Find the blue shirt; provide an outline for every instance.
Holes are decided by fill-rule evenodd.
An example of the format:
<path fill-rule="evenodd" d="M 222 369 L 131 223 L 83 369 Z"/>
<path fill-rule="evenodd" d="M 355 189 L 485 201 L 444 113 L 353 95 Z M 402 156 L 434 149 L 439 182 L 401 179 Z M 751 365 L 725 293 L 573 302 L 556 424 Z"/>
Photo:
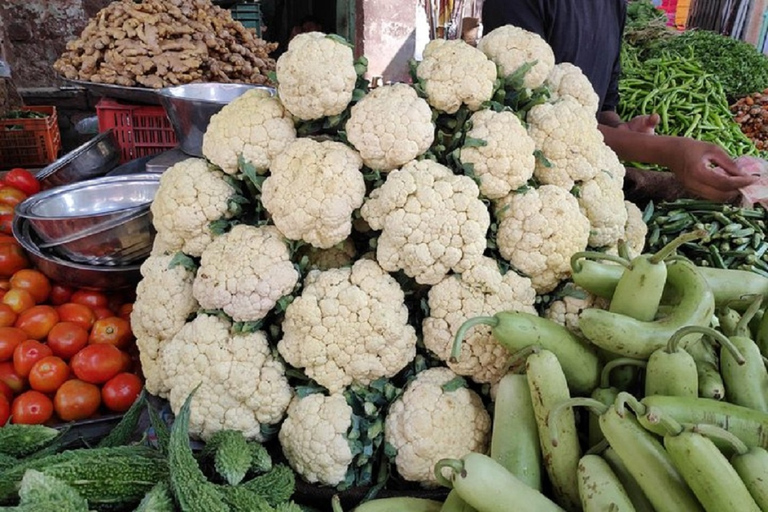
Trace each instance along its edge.
<path fill-rule="evenodd" d="M 626 15 L 626 0 L 484 0 L 482 15 L 483 29 L 486 34 L 497 27 L 509 24 L 537 33 L 545 39 L 552 48 L 557 62 L 569 62 L 579 67 L 589 79 L 600 98 L 600 111 L 615 110 L 619 102 L 618 83 L 620 72 L 620 50 Z"/>

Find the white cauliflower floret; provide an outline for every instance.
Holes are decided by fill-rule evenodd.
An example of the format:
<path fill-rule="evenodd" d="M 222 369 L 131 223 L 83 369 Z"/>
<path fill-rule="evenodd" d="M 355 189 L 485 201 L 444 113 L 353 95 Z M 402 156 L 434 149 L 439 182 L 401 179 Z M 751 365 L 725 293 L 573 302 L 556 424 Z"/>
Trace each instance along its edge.
<path fill-rule="evenodd" d="M 496 204 L 499 221 L 497 243 L 501 256 L 511 263 L 515 268 L 530 278 L 534 287 L 539 294 L 548 292 L 554 289 L 560 281 L 571 275 L 570 257 L 576 252 L 585 250 L 588 242 L 590 227 L 589 220 L 581 213 L 577 199 L 567 191 L 554 185 L 544 185 L 537 189 L 530 189 L 524 193 L 512 193 Z"/>
<path fill-rule="evenodd" d="M 530 134 L 544 158 L 537 161 L 534 176 L 543 184 L 553 184 L 568 190 L 572 189 L 575 183 L 593 178 L 598 173 L 603 138 L 598 128 L 596 117 L 588 112 L 584 107 L 573 98 L 565 97 L 554 103 L 547 103 L 535 106 L 529 112 L 527 118 Z"/>
<path fill-rule="evenodd" d="M 490 224 L 490 216 L 487 208 L 479 198 L 479 188 L 470 177 L 456 175 L 448 168 L 431 160 L 409 162 L 401 169 L 390 172 L 384 184 L 372 192 L 361 209 L 362 216 L 374 230 L 382 230 L 377 246 L 376 257 L 383 268 L 390 272 L 402 270 L 421 284 L 437 284 L 449 271 L 462 272 L 478 262 L 486 247 L 486 234 Z"/>
<path fill-rule="evenodd" d="M 290 259 L 290 251 L 280 232 L 273 226 L 257 227 L 241 224 L 233 227 L 231 231 L 216 238 L 203 252 L 199 268 L 193 284 L 193 295 L 204 309 L 221 309 L 236 322 L 256 321 L 264 318 L 282 297 L 290 293 L 298 281 L 299 275 Z"/>
<path fill-rule="evenodd" d="M 581 332 L 578 326 L 580 313 L 584 310 L 590 308 L 607 309 L 608 305 L 608 301 L 590 293 L 578 286 L 569 282 L 566 286 L 566 290 L 559 299 L 552 302 L 548 307 L 543 316 L 565 327 L 570 331 L 581 336 Z"/>
<path fill-rule="evenodd" d="M 352 48 L 335 38 L 319 32 L 309 32 L 296 35 L 289 43 L 287 51 L 278 58 L 275 71 L 278 83 L 277 91 L 280 99 L 289 112 L 300 120 L 312 120 L 337 115 L 344 111 L 352 100 L 357 79 Z"/>
<path fill-rule="evenodd" d="M 460 275 L 450 275 L 429 290 L 428 301 L 430 314 L 423 322 L 423 338 L 425 347 L 434 353 L 459 375 L 468 376 L 478 383 L 496 383 L 503 375 L 510 356 L 509 352 L 491 336 L 491 329 L 487 326 L 477 326 L 470 330 L 464 340 L 458 362 L 450 362 L 449 358 L 455 334 L 465 321 L 476 316 L 490 316 L 500 311 L 519 311 L 536 314 L 534 306 L 536 295 L 530 280 L 510 271 L 502 275 L 495 260 L 484 256 L 479 263 Z"/>
<path fill-rule="evenodd" d="M 591 180 L 583 182 L 579 188 L 577 199 L 582 212 L 589 220 L 590 224 L 589 246 L 597 248 L 615 246 L 625 235 L 625 227 L 627 220 L 627 210 L 624 204 L 624 194 L 621 182 L 613 178 L 607 172 L 601 171 Z"/>
<path fill-rule="evenodd" d="M 174 257 L 169 255 L 154 255 L 147 258 L 140 267 L 142 278 L 136 288 L 136 295 L 130 319 L 132 331 L 135 335 L 147 391 L 155 395 L 166 398 L 168 390 L 159 357 L 160 347 L 184 326 L 189 316 L 195 312 L 199 306 L 192 293 L 192 285 L 195 273 L 182 265 L 171 265 Z"/>
<path fill-rule="evenodd" d="M 205 440 L 220 430 L 238 430 L 247 438 L 263 441 L 262 427 L 276 424 L 281 421 L 293 395 L 292 390 L 285 375 L 284 365 L 273 357 L 265 333 L 261 331 L 245 334 L 231 334 L 231 323 L 217 316 L 199 315 L 185 326 L 161 348 L 161 360 L 170 387 L 169 400 L 173 412 L 177 415 L 188 395 L 199 385 L 191 403 L 190 434 Z"/>
<path fill-rule="evenodd" d="M 561 97 L 571 97 L 577 100 L 588 111 L 594 115 L 597 115 L 600 100 L 590 81 L 578 66 L 568 62 L 563 62 L 554 66 L 547 79 L 546 83 L 547 87 L 550 92 L 550 98 L 556 100 Z"/>
<path fill-rule="evenodd" d="M 294 397 L 287 411 L 286 419 L 281 426 L 278 436 L 283 452 L 292 468 L 308 482 L 334 486 L 344 481 L 349 466 L 352 462 L 353 458 L 347 435 L 352 426 L 352 408 L 348 405 L 344 396 L 338 393 L 327 396 L 320 394 L 313 394 L 303 397 L 298 396 Z"/>
<path fill-rule="evenodd" d="M 642 254 L 645 247 L 648 230 L 648 226 L 643 219 L 643 213 L 637 205 L 629 201 L 624 202 L 627 213 L 627 220 L 624 231 L 624 239 L 631 255 L 636 256 Z"/>
<path fill-rule="evenodd" d="M 417 78 L 422 82 L 429 104 L 436 109 L 450 114 L 455 113 L 464 103 L 472 111 L 480 109 L 483 103 L 492 98 L 497 77 L 496 66 L 481 51 L 461 40 L 434 39 L 427 44 L 423 52 L 423 59 L 417 67 Z"/>
<path fill-rule="evenodd" d="M 157 254 L 162 252 L 173 253 L 181 251 L 190 256 L 199 257 L 205 248 L 213 239 L 214 235 L 210 228 L 210 223 L 223 218 L 232 218 L 229 201 L 238 191 L 225 179 L 226 175 L 210 166 L 204 159 L 188 158 L 172 166 L 163 172 L 160 178 L 160 184 L 150 208 L 153 218 L 153 224 L 157 232 L 156 243 L 162 245 L 152 250 Z"/>
<path fill-rule="evenodd" d="M 399 284 L 373 260 L 358 260 L 353 266 L 325 271 L 310 271 L 304 282 L 302 293 L 287 307 L 282 325 L 283 335 L 277 346 L 280 355 L 292 366 L 305 369 L 306 374 L 332 393 L 339 392 L 352 383 L 366 385 L 380 377 L 391 377 L 401 370 L 415 357 L 416 337 L 414 328 L 408 324 L 408 311 L 404 301 L 405 296 Z"/>
<path fill-rule="evenodd" d="M 607 172 L 613 179 L 617 181 L 623 186 L 624 179 L 626 174 L 626 168 L 617 155 L 607 144 L 603 143 L 598 156 L 598 168 L 602 171 Z"/>
<path fill-rule="evenodd" d="M 467 139 L 485 141 L 485 145 L 478 145 L 465 144 L 460 153 L 460 161 L 465 164 L 472 164 L 474 173 L 480 182 L 479 186 L 481 194 L 490 199 L 497 199 L 526 184 L 533 175 L 536 163 L 534 153 L 535 143 L 517 116 L 511 111 L 496 112 L 491 110 L 482 110 L 472 114 L 470 120 L 471 128 L 466 135 Z"/>
<path fill-rule="evenodd" d="M 238 159 L 240 155 L 247 162 L 254 166 L 258 172 L 264 172 L 269 168 L 272 160 L 291 142 L 297 137 L 293 118 L 277 98 L 271 96 L 270 92 L 260 89 L 254 89 L 246 92 L 225 106 L 217 113 L 212 116 L 203 137 L 202 150 L 207 159 L 228 174 L 236 174 L 238 170 Z"/>
<path fill-rule="evenodd" d="M 407 386 L 403 394 L 391 405 L 385 421 L 385 440 L 397 450 L 395 461 L 398 472 L 405 480 L 419 482 L 426 487 L 433 487 L 437 485 L 433 469 L 436 463 L 442 458 L 460 458 L 471 452 L 485 453 L 489 441 L 491 419 L 479 395 L 465 386 L 454 390 L 444 390 L 443 386 L 458 376 L 448 368 L 435 367 L 422 371 Z"/>
<path fill-rule="evenodd" d="M 356 151 L 340 142 L 330 141 L 318 142 L 308 138 L 298 138 L 274 159 L 269 176 L 262 184 L 261 201 L 279 230 L 290 240 L 302 240 L 318 248 L 329 248 L 345 240 L 352 232 L 352 212 L 363 204 L 366 190 L 364 178 L 361 172 L 362 160 Z"/>
<path fill-rule="evenodd" d="M 537 88 L 545 82 L 555 64 L 555 57 L 552 49 L 542 37 L 537 34 L 512 25 L 506 25 L 497 28 L 482 37 L 478 43 L 478 48 L 494 62 L 499 66 L 501 75 L 505 77 L 511 75 L 522 66 L 529 63 L 535 63 L 525 76 L 523 85 L 528 88 Z"/>
<path fill-rule="evenodd" d="M 403 83 L 377 87 L 352 107 L 350 117 L 345 126 L 348 140 L 359 151 L 365 165 L 376 170 L 387 171 L 397 168 L 421 155 L 429 149 L 434 139 L 434 125 L 432 121 L 432 112 L 427 102 L 418 96 L 415 90 L 409 85 Z"/>

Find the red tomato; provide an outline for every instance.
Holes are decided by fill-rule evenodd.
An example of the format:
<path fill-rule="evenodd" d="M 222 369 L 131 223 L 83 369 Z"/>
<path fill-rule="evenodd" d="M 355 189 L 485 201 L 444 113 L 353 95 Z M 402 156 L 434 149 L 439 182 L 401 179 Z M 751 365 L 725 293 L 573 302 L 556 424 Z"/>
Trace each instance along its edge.
<path fill-rule="evenodd" d="M 30 263 L 25 251 L 15 241 L 12 243 L 5 240 L 0 240 L 0 278 L 10 278 L 16 272 L 22 269 L 30 267 Z"/>
<path fill-rule="evenodd" d="M 20 289 L 12 289 L 5 292 L 2 298 L 2 302 L 10 306 L 15 313 L 19 314 L 35 305 L 35 302 L 33 297 L 28 291 Z"/>
<path fill-rule="evenodd" d="M 69 377 L 70 371 L 69 367 L 65 361 L 59 357 L 53 356 L 48 356 L 38 361 L 33 365 L 28 378 L 29 384 L 32 389 L 46 393 L 54 393 Z"/>
<path fill-rule="evenodd" d="M 12 287 L 10 281 L 10 279 L 0 279 L 0 289 L 4 291 L 9 291 Z"/>
<path fill-rule="evenodd" d="M 125 320 L 130 322 L 130 316 L 133 310 L 133 303 L 126 303 L 121 305 L 118 311 L 117 310 L 118 315 L 117 316 Z"/>
<path fill-rule="evenodd" d="M 52 304 L 58 306 L 66 303 L 70 301 L 71 296 L 73 292 L 73 288 L 57 283 L 52 285 L 51 290 L 49 295 L 49 299 Z"/>
<path fill-rule="evenodd" d="M 93 309 L 87 306 L 70 302 L 58 305 L 57 310 L 61 322 L 71 322 L 79 325 L 89 332 L 96 319 Z"/>
<path fill-rule="evenodd" d="M 19 190 L 28 195 L 33 195 L 40 191 L 41 187 L 40 183 L 37 179 L 34 174 L 27 170 L 22 168 L 13 168 L 4 176 L 4 184 Z"/>
<path fill-rule="evenodd" d="M 53 352 L 53 354 L 67 360 L 74 356 L 75 354 L 88 344 L 88 331 L 78 324 L 71 322 L 60 322 L 55 324 L 48 334 L 47 339 L 47 344 Z"/>
<path fill-rule="evenodd" d="M 121 350 L 122 363 L 121 368 L 121 372 L 130 372 L 133 368 L 134 360 L 132 356 L 127 352 Z"/>
<path fill-rule="evenodd" d="M 7 304 L 0 302 L 0 327 L 6 327 L 13 326 L 18 315 L 13 311 L 11 307 Z"/>
<path fill-rule="evenodd" d="M 123 361 L 121 352 L 116 346 L 106 343 L 100 343 L 86 346 L 76 354 L 72 358 L 70 362 L 72 369 L 77 378 L 89 383 L 98 384 L 102 384 L 122 371 Z"/>
<path fill-rule="evenodd" d="M 0 204 L 4 204 L 14 206 L 22 201 L 28 197 L 28 195 L 20 190 L 15 188 L 6 186 L 0 189 Z"/>
<path fill-rule="evenodd" d="M 16 394 L 20 393 L 26 388 L 26 379 L 18 374 L 15 370 L 12 362 L 9 361 L 0 363 L 0 380 L 10 388 Z"/>
<path fill-rule="evenodd" d="M 52 286 L 48 277 L 38 270 L 32 269 L 22 269 L 15 273 L 10 279 L 11 288 L 24 289 L 29 291 L 38 304 L 45 302 L 48 298 L 51 291 Z"/>
<path fill-rule="evenodd" d="M 4 382 L 5 381 L 0 380 L 0 395 L 7 399 L 9 403 L 12 402 L 14 396 L 14 392 L 9 385 Z"/>
<path fill-rule="evenodd" d="M 73 293 L 70 300 L 71 302 L 87 306 L 91 308 L 102 307 L 108 307 L 109 300 L 106 294 L 98 291 L 81 289 L 77 289 Z"/>
<path fill-rule="evenodd" d="M 12 405 L 12 422 L 18 424 L 41 424 L 46 422 L 52 417 L 54 408 L 51 399 L 41 392 L 33 390 L 29 390 L 17 396 Z"/>
<path fill-rule="evenodd" d="M 62 420 L 67 421 L 75 421 L 85 419 L 90 417 L 97 412 L 101 402 L 101 394 L 98 386 L 76 379 L 72 379 L 63 383 L 56 392 L 54 399 L 54 403 L 55 411 Z"/>
<path fill-rule="evenodd" d="M 28 338 L 26 334 L 23 330 L 9 326 L 0 327 L 0 361 L 7 361 L 12 359 L 15 350 L 17 346 Z"/>
<path fill-rule="evenodd" d="M 11 205 L 4 204 L 0 204 L 0 215 L 9 215 L 13 216 L 15 212 L 15 207 Z"/>
<path fill-rule="evenodd" d="M 13 365 L 17 374 L 26 378 L 30 372 L 35 363 L 45 357 L 53 355 L 52 350 L 46 345 L 36 340 L 29 339 L 24 341 L 18 345 L 14 351 L 13 358 Z"/>
<path fill-rule="evenodd" d="M 111 344 L 121 349 L 125 348 L 129 345 L 133 338 L 129 321 L 115 316 L 111 316 L 106 318 L 96 320 L 89 334 L 89 344 L 103 344 L 101 343 Z"/>
<path fill-rule="evenodd" d="M 11 407 L 10 405 L 11 401 L 3 395 L 0 395 L 0 427 L 1 427 L 7 424 L 10 417 L 11 411 Z"/>
<path fill-rule="evenodd" d="M 35 305 L 19 314 L 14 326 L 21 329 L 26 332 L 30 339 L 44 340 L 53 326 L 59 322 L 59 316 L 55 308 L 49 305 Z"/>
<path fill-rule="evenodd" d="M 106 407 L 115 412 L 124 412 L 128 410 L 140 394 L 143 385 L 139 377 L 131 373 L 120 373 L 105 383 L 101 390 L 101 394 L 102 400 Z"/>
<path fill-rule="evenodd" d="M 97 321 L 103 319 L 115 316 L 115 312 L 109 308 L 103 307 L 94 307 L 93 310 L 95 317 Z"/>

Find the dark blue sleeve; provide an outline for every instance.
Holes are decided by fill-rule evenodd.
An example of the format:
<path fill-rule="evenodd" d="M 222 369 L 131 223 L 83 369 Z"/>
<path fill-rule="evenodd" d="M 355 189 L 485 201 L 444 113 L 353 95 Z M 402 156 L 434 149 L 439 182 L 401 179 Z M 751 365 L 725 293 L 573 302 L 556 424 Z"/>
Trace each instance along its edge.
<path fill-rule="evenodd" d="M 618 87 L 619 80 L 621 75 L 621 42 L 619 42 L 619 53 L 616 58 L 613 65 L 610 83 L 601 109 L 603 111 L 615 111 L 619 105 L 620 97 Z M 626 4 L 623 4 L 623 7 L 621 11 L 621 32 L 623 35 L 626 21 Z"/>
<path fill-rule="evenodd" d="M 482 8 L 483 33 L 486 34 L 498 27 L 510 24 L 538 34 L 547 40 L 549 28 L 546 17 L 545 0 L 485 0 Z"/>

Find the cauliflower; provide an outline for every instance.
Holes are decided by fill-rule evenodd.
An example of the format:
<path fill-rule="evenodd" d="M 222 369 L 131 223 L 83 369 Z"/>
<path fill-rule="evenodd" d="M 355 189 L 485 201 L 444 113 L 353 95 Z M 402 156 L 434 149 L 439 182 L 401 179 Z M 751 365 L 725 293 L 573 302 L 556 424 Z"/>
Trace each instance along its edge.
<path fill-rule="evenodd" d="M 582 212 L 589 220 L 591 228 L 588 242 L 589 246 L 598 248 L 616 245 L 624 236 L 624 232 L 627 219 L 627 210 L 624 204 L 624 195 L 621 182 L 610 176 L 607 172 L 601 171 L 593 178 L 581 184 L 577 197 L 578 203 Z"/>
<path fill-rule="evenodd" d="M 235 321 L 240 322 L 257 321 L 265 317 L 281 297 L 291 293 L 300 276 L 290 259 L 290 251 L 280 232 L 273 226 L 257 227 L 241 224 L 233 227 L 231 231 L 216 238 L 202 254 L 199 268 L 193 284 L 193 295 L 204 309 L 221 309 Z"/>
<path fill-rule="evenodd" d="M 354 243 L 351 238 L 347 238 L 342 242 L 328 249 L 319 249 L 309 245 L 304 245 L 299 248 L 298 253 L 299 258 L 306 257 L 307 269 L 324 270 L 334 269 L 352 265 L 357 258 L 357 251 Z"/>
<path fill-rule="evenodd" d="M 622 187 L 626 173 L 626 169 L 615 152 L 607 145 L 603 142 L 598 157 L 598 168 L 603 171 L 608 173 L 612 178 L 620 183 Z"/>
<path fill-rule="evenodd" d="M 228 174 L 236 174 L 238 170 L 238 160 L 241 156 L 259 172 L 264 172 L 269 168 L 272 161 L 286 146 L 297 137 L 293 119 L 278 99 L 271 96 L 269 92 L 262 89 L 254 89 L 248 91 L 225 106 L 211 118 L 203 138 L 202 151 L 207 159 Z"/>
<path fill-rule="evenodd" d="M 319 32 L 300 33 L 289 42 L 287 51 L 278 58 L 275 71 L 278 83 L 277 92 L 285 108 L 300 120 L 312 120 L 337 115 L 344 111 L 352 100 L 357 79 L 352 48 L 336 38 Z"/>
<path fill-rule="evenodd" d="M 510 25 L 506 25 L 497 28 L 482 37 L 478 43 L 478 48 L 500 68 L 500 74 L 505 77 L 509 76 L 526 64 L 533 63 L 532 67 L 525 75 L 523 85 L 528 88 L 536 88 L 542 86 L 555 65 L 555 57 L 552 49 L 542 37 L 535 33 Z"/>
<path fill-rule="evenodd" d="M 479 180 L 479 187 L 481 194 L 490 199 L 498 199 L 526 184 L 533 175 L 535 164 L 535 142 L 531 138 L 517 116 L 511 111 L 496 112 L 491 110 L 482 110 L 472 114 L 470 120 L 471 128 L 466 135 L 466 139 L 484 141 L 485 145 L 465 144 L 460 153 L 460 159 L 463 164 L 471 164 L 475 175 Z"/>
<path fill-rule="evenodd" d="M 401 83 L 376 88 L 352 107 L 350 117 L 345 126 L 348 140 L 359 151 L 366 166 L 381 171 L 388 171 L 401 166 L 426 152 L 433 143 L 435 126 L 432 122 L 432 112 L 427 102 L 418 96 L 413 87 Z"/>
<path fill-rule="evenodd" d="M 576 335 L 581 336 L 581 332 L 578 326 L 580 312 L 589 308 L 608 309 L 608 301 L 590 293 L 578 286 L 570 282 L 565 285 L 564 290 L 560 294 L 561 297 L 551 303 L 545 311 L 543 316 L 565 327 Z"/>
<path fill-rule="evenodd" d="M 518 270 L 530 278 L 535 289 L 540 294 L 553 290 L 559 282 L 570 275 L 570 257 L 576 252 L 586 249 L 590 232 L 590 221 L 581 213 L 577 199 L 567 191 L 554 185 L 544 185 L 537 189 L 530 189 L 524 193 L 512 193 L 497 203 L 497 215 L 499 219 L 497 242 L 500 254 Z"/>
<path fill-rule="evenodd" d="M 299 138 L 289 145 L 284 152 L 276 157 L 270 170 L 270 176 L 262 183 L 261 200 L 277 228 L 290 240 L 302 240 L 318 248 L 329 248 L 341 242 L 349 236 L 352 230 L 352 212 L 362 205 L 366 190 L 364 178 L 361 172 L 362 160 L 356 151 L 340 142 L 330 141 L 318 142 L 308 138 Z"/>
<path fill-rule="evenodd" d="M 572 189 L 576 182 L 592 179 L 598 173 L 603 138 L 598 128 L 596 117 L 588 112 L 579 102 L 570 97 L 564 97 L 553 103 L 547 103 L 535 106 L 529 112 L 527 118 L 530 134 L 544 158 L 537 162 L 534 176 L 543 184 L 553 184 L 568 190 Z"/>
<path fill-rule="evenodd" d="M 132 331 L 135 337 L 147 391 L 155 395 L 166 398 L 168 391 L 159 356 L 160 347 L 184 326 L 188 317 L 198 310 L 198 304 L 192 293 L 192 285 L 195 273 L 181 264 L 175 264 L 174 257 L 169 255 L 152 255 L 143 262 L 140 268 L 142 279 L 136 287 L 136 297 L 130 319 Z"/>
<path fill-rule="evenodd" d="M 436 354 L 442 361 L 449 361 L 454 336 L 464 321 L 476 316 L 490 316 L 500 311 L 520 311 L 536 314 L 534 306 L 536 294 L 529 280 L 510 271 L 502 275 L 495 260 L 484 256 L 480 262 L 460 275 L 450 275 L 429 290 L 428 301 L 430 314 L 423 322 L 423 339 L 425 347 Z M 490 327 L 479 326 L 471 330 L 462 345 L 462 352 L 457 363 L 448 362 L 448 366 L 459 375 L 468 376 L 478 383 L 496 383 L 503 375 L 510 356 L 507 350 L 492 337 Z"/>
<path fill-rule="evenodd" d="M 497 77 L 496 66 L 480 51 L 462 40 L 433 39 L 427 44 L 423 52 L 423 59 L 419 64 L 416 71 L 417 77 L 423 85 L 429 104 L 437 110 L 451 114 L 455 113 L 464 103 L 472 111 L 479 110 L 484 102 L 488 101 L 492 98 Z"/>
<path fill-rule="evenodd" d="M 282 363 L 273 357 L 265 333 L 261 331 L 245 334 L 231 334 L 231 323 L 221 317 L 202 314 L 183 326 L 179 332 L 161 347 L 161 360 L 170 390 L 169 401 L 174 414 L 178 414 L 186 398 L 200 384 L 192 400 L 190 420 L 190 434 L 205 440 L 219 430 L 239 430 L 247 438 L 263 441 L 262 428 L 281 422 L 293 395 Z"/>
<path fill-rule="evenodd" d="M 339 392 L 352 383 L 366 385 L 381 377 L 391 377 L 401 370 L 415 357 L 416 337 L 414 328 L 408 324 L 408 311 L 404 303 L 404 293 L 395 279 L 384 271 L 374 260 L 359 260 L 351 267 L 319 271 L 310 271 L 305 280 L 302 292 L 287 308 L 282 326 L 283 336 L 277 346 L 280 355 L 292 366 L 304 369 L 306 374 L 332 393 Z"/>
<path fill-rule="evenodd" d="M 199 257 L 214 237 L 210 227 L 211 222 L 224 218 L 231 218 L 229 200 L 238 192 L 225 178 L 226 174 L 211 167 L 204 159 L 188 158 L 172 166 L 161 174 L 159 187 L 151 205 L 152 220 L 157 233 L 154 250 L 154 254 L 182 252 L 190 256 Z"/>
<path fill-rule="evenodd" d="M 490 216 L 487 208 L 479 198 L 479 190 L 472 178 L 455 175 L 449 168 L 430 160 L 410 162 L 401 169 L 390 172 L 384 184 L 372 192 L 361 209 L 362 216 L 374 230 L 382 230 L 377 246 L 376 258 L 385 270 L 393 272 L 401 269 L 421 284 L 436 284 L 450 271 L 463 272 L 479 261 L 486 247 L 486 234 L 490 224 Z"/>
<path fill-rule="evenodd" d="M 590 81 L 578 66 L 568 62 L 563 62 L 554 66 L 547 79 L 546 84 L 550 92 L 550 98 L 556 100 L 561 97 L 571 97 L 577 100 L 587 111 L 596 116 L 598 111 L 600 100 Z"/>
<path fill-rule="evenodd" d="M 462 386 L 455 389 L 450 384 L 458 376 L 448 368 L 436 367 L 422 371 L 407 385 L 403 394 L 391 405 L 385 421 L 385 440 L 397 450 L 395 461 L 398 472 L 405 480 L 419 482 L 427 488 L 438 485 L 433 471 L 436 462 L 443 458 L 460 458 L 471 452 L 485 453 L 489 440 L 491 420 L 478 393 Z"/>
<path fill-rule="evenodd" d="M 627 220 L 624 231 L 624 238 L 631 256 L 641 255 L 645 247 L 647 233 L 649 228 L 643 219 L 643 213 L 637 205 L 629 201 L 624 201 L 625 207 L 627 211 Z"/>
<path fill-rule="evenodd" d="M 287 411 L 286 418 L 281 427 L 278 436 L 283 452 L 292 468 L 308 482 L 329 485 L 337 485 L 344 481 L 353 456 L 346 433 L 352 428 L 352 409 L 342 394 L 338 393 L 327 396 L 320 394 L 311 394 L 305 397 L 295 396 Z"/>

